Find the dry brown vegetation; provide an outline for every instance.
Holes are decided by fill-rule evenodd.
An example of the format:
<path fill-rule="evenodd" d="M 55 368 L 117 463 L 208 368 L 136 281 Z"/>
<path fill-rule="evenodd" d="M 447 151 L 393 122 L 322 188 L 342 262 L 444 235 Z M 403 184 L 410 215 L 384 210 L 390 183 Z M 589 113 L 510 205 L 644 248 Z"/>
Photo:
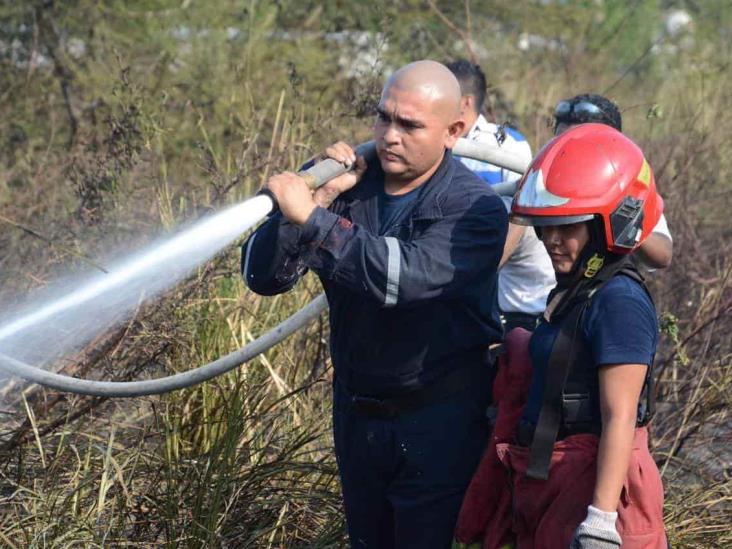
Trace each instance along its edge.
<path fill-rule="evenodd" d="M 731 397 L 732 230 L 728 219 L 732 193 L 732 158 L 726 144 L 732 132 L 731 21 L 723 0 L 689 4 L 694 28 L 674 37 L 663 35 L 661 20 L 671 2 L 540 3 L 503 1 L 459 3 L 224 2 L 200 5 L 190 2 L 78 2 L 33 2 L 0 8 L 0 193 L 0 302 L 7 305 L 49 282 L 59 272 L 88 268 L 87 260 L 134 248 L 160 233 L 215 208 L 244 199 L 273 171 L 292 168 L 335 138 L 358 141 L 368 134 L 368 113 L 382 78 L 377 69 L 356 80 L 345 77 L 340 55 L 352 62 L 356 55 L 325 38 L 326 32 L 354 29 L 383 32 L 375 38 L 376 57 L 392 67 L 413 58 L 476 55 L 491 80 L 490 110 L 499 121 L 512 120 L 536 148 L 550 136 L 548 123 L 555 100 L 584 91 L 606 92 L 623 107 L 626 132 L 642 145 L 657 176 L 676 244 L 673 266 L 651 277 L 664 332 L 657 360 L 659 413 L 653 428 L 654 453 L 665 477 L 667 525 L 673 547 L 726 547 L 732 545 L 732 438 Z M 0 545 L 10 547 L 336 547 L 344 544 L 344 527 L 330 435 L 329 361 L 325 318 L 237 371 L 184 392 L 130 401 L 84 398 L 8 383 L 0 406 Z M 241 346 L 296 310 L 320 291 L 312 276 L 289 295 L 261 299 L 245 289 L 238 275 L 238 250 L 234 247 L 159 300 L 140 309 L 123 327 L 101 337 L 65 371 L 74 375 L 112 379 L 153 377 L 198 366 Z M 543 38 L 545 43 L 522 50 L 517 45 L 523 32 Z"/>

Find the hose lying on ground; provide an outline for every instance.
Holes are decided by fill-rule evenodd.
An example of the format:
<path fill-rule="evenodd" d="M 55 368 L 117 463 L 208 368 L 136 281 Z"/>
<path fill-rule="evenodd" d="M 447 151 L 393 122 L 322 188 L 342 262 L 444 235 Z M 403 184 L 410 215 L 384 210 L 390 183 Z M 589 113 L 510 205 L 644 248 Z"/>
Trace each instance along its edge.
<path fill-rule="evenodd" d="M 0 353 L 0 369 L 25 380 L 61 391 L 99 397 L 135 397 L 165 393 L 189 387 L 223 374 L 245 363 L 274 346 L 318 317 L 327 307 L 326 297 L 322 294 L 277 326 L 244 347 L 212 362 L 188 371 L 157 379 L 140 381 L 114 382 L 81 379 L 59 374 L 30 365 Z M 521 173 L 526 169 L 527 163 L 521 159 L 500 149 L 489 149 L 460 138 L 452 151 L 457 155 L 487 161 L 497 166 Z M 327 159 L 299 174 L 307 179 L 310 187 L 315 188 L 346 172 L 349 168 L 332 159 Z M 513 195 L 517 183 L 507 183 L 493 186 L 499 194 Z M 368 157 L 374 154 L 373 142 L 369 142 L 357 147 L 357 153 Z"/>
<path fill-rule="evenodd" d="M 158 379 L 126 382 L 113 382 L 79 379 L 38 368 L 4 355 L 0 353 L 0 368 L 16 376 L 35 383 L 61 391 L 100 397 L 135 397 L 165 393 L 192 386 L 225 373 L 243 364 L 269 349 L 317 318 L 327 307 L 326 297 L 322 294 L 278 325 L 242 348 L 201 367 Z"/>

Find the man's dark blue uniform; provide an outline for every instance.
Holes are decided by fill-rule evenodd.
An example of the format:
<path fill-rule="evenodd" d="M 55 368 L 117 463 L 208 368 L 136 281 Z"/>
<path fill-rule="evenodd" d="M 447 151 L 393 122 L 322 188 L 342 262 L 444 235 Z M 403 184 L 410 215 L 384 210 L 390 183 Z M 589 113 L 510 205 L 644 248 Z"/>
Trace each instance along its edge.
<path fill-rule="evenodd" d="M 328 210 L 318 207 L 303 226 L 292 224 L 277 213 L 252 235 L 243 248 L 242 271 L 248 286 L 257 293 L 271 295 L 290 290 L 308 268 L 316 272 L 323 283 L 330 307 L 331 352 L 335 373 L 334 435 L 350 535 L 356 547 L 448 547 L 463 493 L 480 457 L 488 429 L 485 412 L 489 390 L 489 369 L 483 358 L 487 345 L 500 341 L 503 334 L 496 304 L 497 270 L 507 230 L 507 214 L 500 198 L 447 151 L 435 174 L 418 189 L 391 226 L 380 227 L 383 210 L 384 174 L 377 160 L 372 161 L 359 184 L 338 197 Z M 397 403 L 397 412 L 383 417 L 369 413 L 364 401 Z M 412 403 L 400 410 L 399 402 Z"/>

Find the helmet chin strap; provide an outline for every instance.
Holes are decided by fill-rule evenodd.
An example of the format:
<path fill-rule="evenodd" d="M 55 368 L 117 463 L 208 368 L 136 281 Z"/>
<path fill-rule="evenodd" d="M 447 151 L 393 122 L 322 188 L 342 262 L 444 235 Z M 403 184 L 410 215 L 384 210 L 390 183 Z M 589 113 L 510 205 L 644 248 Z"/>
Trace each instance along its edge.
<path fill-rule="evenodd" d="M 557 289 L 567 289 L 587 278 L 592 278 L 607 260 L 607 256 L 615 256 L 607 250 L 602 223 L 596 218 L 586 223 L 589 234 L 589 239 L 578 256 L 573 265 L 571 270 L 567 273 L 556 273 L 557 285 Z"/>
<path fill-rule="evenodd" d="M 596 275 L 601 271 L 614 265 L 619 261 L 625 258 L 625 256 L 613 253 L 608 250 L 605 240 L 604 229 L 601 221 L 596 218 L 587 222 L 590 237 L 575 262 L 570 272 L 561 274 L 556 272 L 557 285 L 548 298 L 548 303 L 552 301 L 553 297 L 561 292 L 562 296 L 557 298 L 558 302 L 552 309 L 554 314 L 561 315 L 563 310 L 577 295 L 582 294 L 584 289 L 594 284 Z"/>

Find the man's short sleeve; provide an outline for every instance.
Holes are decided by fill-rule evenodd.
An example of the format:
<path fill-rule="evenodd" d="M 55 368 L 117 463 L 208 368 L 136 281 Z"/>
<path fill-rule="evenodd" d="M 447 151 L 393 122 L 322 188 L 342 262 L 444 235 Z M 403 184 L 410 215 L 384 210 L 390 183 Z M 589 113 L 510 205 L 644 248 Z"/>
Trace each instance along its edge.
<path fill-rule="evenodd" d="M 595 365 L 599 366 L 617 364 L 642 364 L 651 365 L 656 351 L 658 329 L 655 308 L 649 296 L 636 281 L 621 275 L 613 278 L 593 297 L 584 322 L 585 337 L 589 344 Z"/>
<path fill-rule="evenodd" d="M 658 222 L 654 228 L 653 227 L 652 233 L 660 234 L 666 237 L 670 240 L 673 241 L 668 225 L 667 220 L 664 214 L 662 214 Z"/>
<path fill-rule="evenodd" d="M 531 161 L 533 156 L 530 146 L 524 135 L 512 128 L 506 126 L 505 131 L 505 138 L 501 148 L 523 159 L 528 165 Z M 503 181 L 510 182 L 518 181 L 522 176 L 522 174 L 503 169 Z"/>
<path fill-rule="evenodd" d="M 531 148 L 525 137 L 518 131 L 508 126 L 504 127 L 502 133 L 497 125 L 487 121 L 483 115 L 479 116 L 465 138 L 488 148 L 498 148 L 524 159 L 528 165 L 532 158 Z M 489 184 L 493 185 L 504 182 L 511 182 L 518 181 L 522 175 L 486 162 L 465 158 L 460 158 L 464 165 Z"/>

